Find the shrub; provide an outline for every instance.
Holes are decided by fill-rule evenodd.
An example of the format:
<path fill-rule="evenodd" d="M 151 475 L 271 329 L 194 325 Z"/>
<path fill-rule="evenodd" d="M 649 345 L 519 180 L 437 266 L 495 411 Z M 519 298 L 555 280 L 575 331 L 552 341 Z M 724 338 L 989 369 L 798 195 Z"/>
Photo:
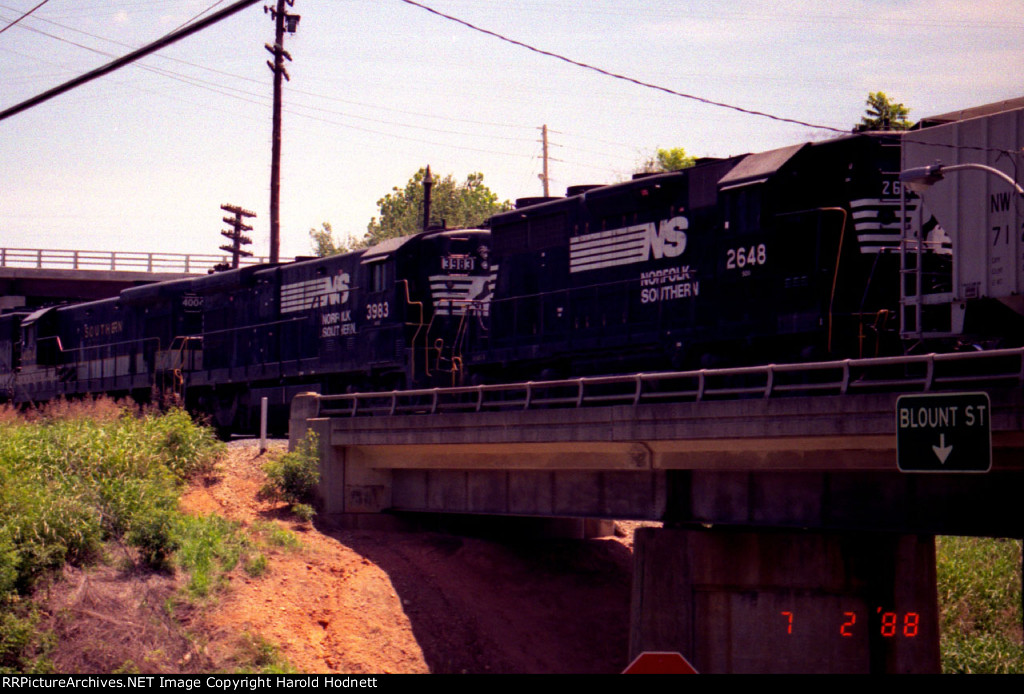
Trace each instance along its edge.
<path fill-rule="evenodd" d="M 262 490 L 265 495 L 283 500 L 291 504 L 305 504 L 312 501 L 314 489 L 320 478 L 319 467 L 318 438 L 315 432 L 309 431 L 293 451 L 284 454 L 266 464 L 263 469 L 269 480 Z"/>
<path fill-rule="evenodd" d="M 91 402 L 57 402 L 26 417 L 14 416 L 9 410 L 0 411 L 0 670 L 35 671 L 47 668 L 30 603 L 22 599 L 47 572 L 59 569 L 64 562 L 84 563 L 98 556 L 105 540 L 123 540 L 137 548 L 142 561 L 153 566 L 168 566 L 175 551 L 184 544 L 183 518 L 176 506 L 182 480 L 210 467 L 222 448 L 206 430 L 195 425 L 184 411 L 137 416 L 135 409 L 106 400 Z"/>
<path fill-rule="evenodd" d="M 12 609 L 0 610 L 0 674 L 13 674 L 44 673 L 52 671 L 52 664 L 40 653 L 46 651 L 46 637 L 37 632 L 39 618 L 38 613 L 33 607 L 26 605 L 19 605 Z"/>
<path fill-rule="evenodd" d="M 179 514 L 171 509 L 155 508 L 134 518 L 126 537 L 127 542 L 139 550 L 141 559 L 149 566 L 159 569 L 166 568 L 171 555 L 181 547 L 179 524 Z"/>

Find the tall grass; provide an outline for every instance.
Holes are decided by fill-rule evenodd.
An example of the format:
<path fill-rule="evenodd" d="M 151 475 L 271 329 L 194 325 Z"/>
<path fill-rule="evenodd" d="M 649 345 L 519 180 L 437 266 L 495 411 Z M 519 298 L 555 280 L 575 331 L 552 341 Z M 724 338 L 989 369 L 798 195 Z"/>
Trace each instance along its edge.
<path fill-rule="evenodd" d="M 1024 674 L 1024 646 L 1022 642 L 1021 564 L 1022 544 L 1020 540 L 984 538 L 940 537 L 937 541 L 937 572 L 941 626 L 941 640 L 943 671 L 949 673 Z"/>
<path fill-rule="evenodd" d="M 169 568 L 174 553 L 188 546 L 199 557 L 196 527 L 218 522 L 185 519 L 176 508 L 183 481 L 212 466 L 223 447 L 208 430 L 194 424 L 183 410 L 139 415 L 130 408 L 102 401 L 82 407 L 61 403 L 23 418 L 0 412 L 0 671 L 25 671 L 44 667 L 42 660 L 31 657 L 30 628 L 33 618 L 29 603 L 22 599 L 46 575 L 66 563 L 81 564 L 96 558 L 107 540 L 115 540 L 132 549 L 137 560 L 156 568 Z"/>

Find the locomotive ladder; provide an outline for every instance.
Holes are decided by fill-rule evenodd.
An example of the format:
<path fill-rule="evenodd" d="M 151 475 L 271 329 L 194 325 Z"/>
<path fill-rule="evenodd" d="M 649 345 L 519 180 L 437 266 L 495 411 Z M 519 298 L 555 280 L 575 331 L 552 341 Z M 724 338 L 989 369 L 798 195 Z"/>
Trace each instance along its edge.
<path fill-rule="evenodd" d="M 905 187 L 901 192 L 901 215 L 903 231 L 899 248 L 900 256 L 900 337 L 905 340 L 956 336 L 962 331 L 963 313 L 955 308 L 952 292 L 925 293 L 924 288 L 925 275 L 923 266 L 926 241 L 919 235 L 923 233 L 923 205 L 917 203 L 915 212 L 916 224 L 911 224 L 908 219 L 907 208 L 907 193 Z M 923 324 L 925 305 L 946 305 L 950 313 L 950 330 L 926 330 Z"/>

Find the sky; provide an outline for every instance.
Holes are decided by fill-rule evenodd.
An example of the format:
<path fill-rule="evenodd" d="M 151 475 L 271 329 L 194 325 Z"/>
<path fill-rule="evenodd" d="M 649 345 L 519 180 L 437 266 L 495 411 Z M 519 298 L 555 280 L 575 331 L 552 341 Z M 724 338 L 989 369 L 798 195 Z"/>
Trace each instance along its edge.
<path fill-rule="evenodd" d="M 297 32 L 284 40 L 292 59 L 284 92 L 281 210 L 281 257 L 311 253 L 309 230 L 329 221 L 338 236 L 362 237 L 380 199 L 424 166 L 461 181 L 475 171 L 502 200 L 541 195 L 541 125 L 549 127 L 551 194 L 563 194 L 566 186 L 622 181 L 658 148 L 682 147 L 696 156 L 729 156 L 836 136 L 832 131 L 744 114 L 629 83 L 523 49 L 398 0 L 297 0 L 289 11 L 302 17 Z M 912 119 L 1024 95 L 1024 0 L 785 0 L 421 0 L 437 10 L 532 46 L 675 91 L 812 124 L 848 130 L 860 120 L 868 93 L 880 90 L 909 107 Z M 269 255 L 272 83 L 265 43 L 273 42 L 273 22 L 258 3 L 143 60 L 0 122 L 0 247 L 213 254 L 224 240 L 221 203 L 254 210 L 253 252 Z M 158 39 L 222 0 L 52 0 L 0 35 L 0 109 L 5 109 Z M 0 0 L 0 30 L 40 1 Z"/>

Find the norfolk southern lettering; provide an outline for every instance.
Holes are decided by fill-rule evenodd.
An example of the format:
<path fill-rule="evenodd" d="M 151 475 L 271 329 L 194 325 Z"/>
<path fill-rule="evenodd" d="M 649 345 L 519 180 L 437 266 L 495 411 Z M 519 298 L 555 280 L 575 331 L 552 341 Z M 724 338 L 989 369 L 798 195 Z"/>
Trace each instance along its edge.
<path fill-rule="evenodd" d="M 110 321 L 110 322 L 98 324 L 87 324 L 83 325 L 83 338 L 87 340 L 102 337 L 108 337 L 121 334 L 124 329 L 124 325 L 122 321 Z"/>

